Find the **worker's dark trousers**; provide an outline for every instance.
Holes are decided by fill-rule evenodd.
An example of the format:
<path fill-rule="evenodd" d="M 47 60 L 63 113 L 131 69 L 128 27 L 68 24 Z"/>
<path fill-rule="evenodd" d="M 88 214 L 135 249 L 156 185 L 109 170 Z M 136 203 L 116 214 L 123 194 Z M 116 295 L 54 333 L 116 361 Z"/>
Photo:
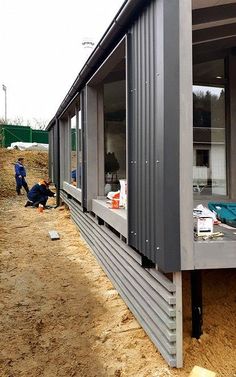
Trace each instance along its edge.
<path fill-rule="evenodd" d="M 31 200 L 32 206 L 37 207 L 38 207 L 40 203 L 41 204 L 45 207 L 46 205 L 47 199 L 48 201 L 48 196 L 46 195 L 38 194 L 34 195 L 34 193 L 32 196 L 31 190 L 30 193 L 27 195 L 29 200 L 30 202 Z"/>
<path fill-rule="evenodd" d="M 29 188 L 27 183 L 24 177 L 21 177 L 15 176 L 16 182 L 16 191 L 19 196 L 21 192 L 21 189 L 23 186 L 27 194 L 29 192 Z"/>
<path fill-rule="evenodd" d="M 39 200 L 38 200 L 32 203 L 34 204 L 31 204 L 35 207 L 38 207 L 39 205 L 40 204 L 44 206 L 45 208 L 47 200 L 48 199 L 41 199 Z"/>

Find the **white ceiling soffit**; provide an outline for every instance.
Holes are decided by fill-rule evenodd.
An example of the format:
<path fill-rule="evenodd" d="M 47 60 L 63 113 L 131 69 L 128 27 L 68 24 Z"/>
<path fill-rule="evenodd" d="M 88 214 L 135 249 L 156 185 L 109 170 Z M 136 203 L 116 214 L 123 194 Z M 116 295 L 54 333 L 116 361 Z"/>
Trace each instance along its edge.
<path fill-rule="evenodd" d="M 230 0 L 192 0 L 192 9 L 197 9 L 209 7 L 223 5 L 233 3 L 235 3 L 236 1 Z"/>

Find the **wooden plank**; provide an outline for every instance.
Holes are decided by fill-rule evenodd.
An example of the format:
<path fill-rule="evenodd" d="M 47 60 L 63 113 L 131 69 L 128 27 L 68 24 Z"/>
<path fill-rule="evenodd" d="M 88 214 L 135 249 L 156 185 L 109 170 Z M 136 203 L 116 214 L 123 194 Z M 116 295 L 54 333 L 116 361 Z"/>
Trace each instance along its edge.
<path fill-rule="evenodd" d="M 49 230 L 49 235 L 51 239 L 51 240 L 55 240 L 60 239 L 60 237 L 57 231 L 53 230 L 51 230 L 50 232 Z"/>
<path fill-rule="evenodd" d="M 191 372 L 189 376 L 190 377 L 215 377 L 217 376 L 215 372 L 208 370 L 207 369 L 196 366 L 195 365 Z"/>

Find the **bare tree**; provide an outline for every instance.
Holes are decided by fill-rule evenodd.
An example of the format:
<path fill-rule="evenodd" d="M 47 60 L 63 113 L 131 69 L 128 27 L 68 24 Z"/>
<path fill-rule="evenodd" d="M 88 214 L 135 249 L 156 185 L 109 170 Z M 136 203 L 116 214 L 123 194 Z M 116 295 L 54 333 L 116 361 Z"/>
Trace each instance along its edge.
<path fill-rule="evenodd" d="M 25 125 L 24 124 L 23 117 L 19 116 L 17 116 L 17 117 L 10 121 L 9 120 L 9 124 L 21 126 Z"/>
<path fill-rule="evenodd" d="M 7 123 L 8 125 L 25 126 L 30 127 L 33 129 L 45 130 L 46 126 L 47 126 L 48 122 L 47 120 L 37 119 L 38 118 L 33 118 L 33 120 L 28 120 L 30 119 L 25 120 L 23 117 L 19 116 L 18 116 L 13 119 L 8 119 Z M 0 125 L 2 124 L 6 124 L 4 118 L 0 118 Z"/>
<path fill-rule="evenodd" d="M 45 130 L 46 127 L 48 123 L 46 120 L 39 119 L 33 118 L 34 123 L 33 128 L 41 130 Z"/>

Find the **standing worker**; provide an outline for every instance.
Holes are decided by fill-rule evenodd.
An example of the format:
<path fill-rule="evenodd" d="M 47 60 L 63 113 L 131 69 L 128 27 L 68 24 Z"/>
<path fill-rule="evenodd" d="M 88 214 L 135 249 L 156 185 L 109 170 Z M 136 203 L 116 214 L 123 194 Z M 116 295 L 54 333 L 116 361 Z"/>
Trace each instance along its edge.
<path fill-rule="evenodd" d="M 51 182 L 47 180 L 41 180 L 41 181 L 33 186 L 30 190 L 27 196 L 28 196 L 28 200 L 24 207 L 26 207 L 30 206 L 37 207 L 40 205 L 44 207 L 45 208 L 47 208 L 46 204 L 48 199 L 48 197 L 54 197 L 57 195 L 49 189 L 49 186 Z"/>
<path fill-rule="evenodd" d="M 27 194 L 29 191 L 28 185 L 25 178 L 26 176 L 26 170 L 23 164 L 24 160 L 24 158 L 23 157 L 19 157 L 17 162 L 15 164 L 15 173 L 16 187 L 16 191 L 18 195 L 21 195 L 21 190 L 23 186 Z"/>

